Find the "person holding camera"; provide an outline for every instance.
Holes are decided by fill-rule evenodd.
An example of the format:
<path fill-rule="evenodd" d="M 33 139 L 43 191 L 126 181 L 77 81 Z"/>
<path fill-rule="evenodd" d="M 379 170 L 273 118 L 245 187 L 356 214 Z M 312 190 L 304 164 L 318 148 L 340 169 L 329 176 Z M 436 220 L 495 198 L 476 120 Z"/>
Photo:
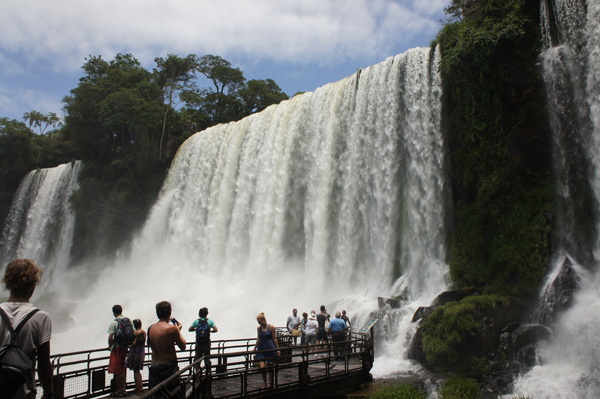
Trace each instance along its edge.
<path fill-rule="evenodd" d="M 182 325 L 175 319 L 171 317 L 171 304 L 165 300 L 156 304 L 156 313 L 159 321 L 148 328 L 147 334 L 148 338 L 148 343 L 152 350 L 152 362 L 149 371 L 149 390 L 179 371 L 175 346 L 176 345 L 183 351 L 186 347 L 186 341 L 181 333 Z M 175 378 L 166 388 L 172 390 L 179 384 Z M 156 394 L 154 398 L 162 396 Z"/>

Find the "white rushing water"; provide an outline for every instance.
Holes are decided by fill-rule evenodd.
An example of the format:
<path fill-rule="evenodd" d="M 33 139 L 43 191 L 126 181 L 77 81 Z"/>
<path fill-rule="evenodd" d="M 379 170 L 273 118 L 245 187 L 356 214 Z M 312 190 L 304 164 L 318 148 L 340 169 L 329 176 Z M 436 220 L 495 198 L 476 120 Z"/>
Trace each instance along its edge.
<path fill-rule="evenodd" d="M 445 288 L 445 210 L 444 145 L 440 127 L 441 83 L 438 71 L 439 51 L 419 47 L 360 71 L 347 78 L 293 98 L 235 123 L 219 125 L 195 134 L 180 147 L 158 200 L 128 256 L 102 271 L 96 279 L 87 278 L 90 264 L 64 276 L 63 285 L 71 288 L 57 293 L 67 302 L 74 327 L 53 337 L 55 352 L 104 346 L 113 303 L 122 304 L 126 316 L 142 319 L 145 327 L 156 320 L 154 305 L 164 299 L 173 304 L 173 315 L 187 328 L 197 316 L 199 307 L 207 306 L 220 331 L 214 339 L 255 336 L 257 314 L 264 311 L 269 322 L 282 327 L 293 308 L 308 312 L 326 304 L 329 314 L 345 308 L 358 328 L 377 307 L 377 296 L 403 294 L 410 301 L 404 316 L 394 322 L 387 344 L 394 349 L 388 360 L 376 361 L 374 373 L 385 374 L 395 367 L 405 348 L 411 318 L 418 305 L 426 305 Z M 193 340 L 193 333 L 184 332 L 186 339 Z"/>
<path fill-rule="evenodd" d="M 56 167 L 31 171 L 24 178 L 15 194 L 0 240 L 0 264 L 5 265 L 11 260 L 17 258 L 30 258 L 40 265 L 45 275 L 43 281 L 44 286 L 55 277 L 62 275 L 69 264 L 74 226 L 74 217 L 70 211 L 68 200 L 71 195 L 78 187 L 77 179 L 81 168 L 81 162 L 77 161 L 71 163 L 60 165 Z M 36 295 L 44 291 L 43 287 L 37 290 Z"/>
<path fill-rule="evenodd" d="M 560 45 L 546 50 L 542 57 L 545 68 L 545 80 L 550 93 L 549 106 L 553 131 L 557 144 L 570 139 L 585 148 L 583 154 L 591 169 L 589 182 L 594 192 L 596 203 L 600 203 L 600 103 L 600 0 L 554 0 L 554 7 L 560 39 L 544 41 Z M 575 295 L 573 307 L 561 315 L 554 326 L 554 339 L 537 347 L 540 363 L 516 382 L 514 392 L 536 398 L 600 398 L 600 273 L 597 266 L 600 259 L 600 241 L 590 248 L 581 248 L 593 257 L 590 266 L 592 275 L 582 278 L 579 292 Z M 568 181 L 559 174 L 567 168 L 559 168 L 574 160 L 568 158 L 574 152 L 558 148 L 559 194 L 569 204 Z M 567 223 L 564 241 L 568 243 L 571 230 L 578 228 Z M 571 106 L 571 113 L 566 119 L 563 113 L 567 106 Z M 559 259 L 554 265 L 559 268 L 563 261 Z M 567 221 L 570 217 L 568 208 L 565 217 Z M 543 18 L 546 8 L 542 8 Z M 598 223 L 596 230 L 600 231 Z"/>

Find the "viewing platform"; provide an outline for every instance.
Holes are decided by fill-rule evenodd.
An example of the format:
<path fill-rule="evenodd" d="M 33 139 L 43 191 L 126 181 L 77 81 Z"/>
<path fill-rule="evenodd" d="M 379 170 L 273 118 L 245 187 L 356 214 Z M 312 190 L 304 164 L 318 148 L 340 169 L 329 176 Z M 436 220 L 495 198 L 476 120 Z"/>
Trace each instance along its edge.
<path fill-rule="evenodd" d="M 333 344 L 306 346 L 292 346 L 293 339 L 284 327 L 276 329 L 281 354 L 270 368 L 260 369 L 255 359 L 257 352 L 253 351 L 256 338 L 223 340 L 213 341 L 210 358 L 212 364 L 209 370 L 204 365 L 205 356 L 194 363 L 195 343 L 188 343 L 185 350 L 177 352 L 180 371 L 150 391 L 148 389 L 148 371 L 151 361 L 151 349 L 147 347 L 142 376 L 145 390 L 141 393 L 134 393 L 135 387 L 132 371 L 127 370 L 127 393 L 124 397 L 147 399 L 160 392 L 165 398 L 253 398 L 257 397 L 274 398 L 313 398 L 353 389 L 373 379 L 370 373 L 374 359 L 372 327 L 377 320 L 371 320 L 358 332 L 348 332 L 341 353 L 335 356 Z M 112 375 L 108 373 L 109 351 L 105 348 L 87 351 L 59 354 L 51 356 L 54 369 L 54 399 L 100 398 L 110 396 Z M 267 372 L 267 382 L 270 386 L 270 373 L 273 372 L 273 385 L 263 389 L 262 372 Z M 170 391 L 165 388 L 171 380 L 177 380 L 177 387 Z M 316 354 L 310 353 L 314 347 Z M 39 388 L 38 397 L 42 394 Z"/>

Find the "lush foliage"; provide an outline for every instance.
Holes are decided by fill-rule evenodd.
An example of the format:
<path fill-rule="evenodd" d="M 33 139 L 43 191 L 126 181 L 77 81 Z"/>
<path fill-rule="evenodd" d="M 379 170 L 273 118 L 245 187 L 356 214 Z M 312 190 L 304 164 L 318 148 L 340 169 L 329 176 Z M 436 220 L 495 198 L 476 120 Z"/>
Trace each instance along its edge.
<path fill-rule="evenodd" d="M 467 378 L 462 378 L 458 377 L 456 378 L 451 378 L 444 381 L 443 385 L 440 390 L 440 395 L 442 399 L 475 399 L 480 397 L 479 389 L 475 380 Z"/>
<path fill-rule="evenodd" d="M 9 210 L 13 195 L 25 174 L 30 171 L 37 168 L 52 167 L 69 161 L 75 157 L 69 145 L 59 131 L 52 130 L 44 134 L 34 134 L 32 129 L 38 127 L 43 132 L 50 126 L 56 126 L 51 119 L 53 114 L 45 115 L 33 111 L 25 114 L 25 120 L 29 122 L 29 127 L 23 122 L 6 118 L 0 118 L 0 222 L 4 220 Z"/>
<path fill-rule="evenodd" d="M 379 388 L 373 393 L 368 397 L 371 399 L 425 399 L 427 394 L 410 385 L 398 383 L 399 384 L 387 385 Z"/>
<path fill-rule="evenodd" d="M 522 0 L 454 0 L 447 10 L 452 18 L 443 28 L 437 38 L 442 50 L 441 68 L 443 73 L 445 117 L 447 127 L 456 210 L 456 230 L 451 239 L 451 276 L 458 287 L 470 286 L 485 287 L 490 292 L 518 295 L 533 294 L 537 289 L 540 278 L 544 275 L 552 246 L 551 219 L 554 184 L 550 173 L 551 144 L 540 75 L 534 67 L 540 46 L 537 2 Z M 467 9 L 475 10 L 469 14 L 460 14 Z"/>
<path fill-rule="evenodd" d="M 77 222 L 73 251 L 76 259 L 91 253 L 110 254 L 127 242 L 144 220 L 162 185 L 168 166 L 182 142 L 195 132 L 219 123 L 237 120 L 288 98 L 272 79 L 246 81 L 242 71 L 219 56 L 207 55 L 200 57 L 192 54 L 184 57 L 169 54 L 166 58 L 156 57 L 156 69 L 149 71 L 131 54 L 117 54 L 113 60 L 107 61 L 100 56 L 90 56 L 82 67 L 83 75 L 78 85 L 64 99 L 64 124 L 53 112 L 45 115 L 33 110 L 24 114 L 24 122 L 2 118 L 0 125 L 0 220 L 4 220 L 14 193 L 24 175 L 32 169 L 56 166 L 79 158 L 85 164 L 79 181 L 80 188 L 71 199 Z M 207 77 L 215 89 L 198 87 L 198 74 Z"/>
<path fill-rule="evenodd" d="M 509 303 L 507 298 L 495 295 L 487 295 L 485 296 L 473 296 L 467 297 L 458 302 L 450 302 L 435 309 L 432 313 L 422 324 L 423 338 L 423 347 L 428 363 L 433 367 L 442 369 L 462 364 L 468 367 L 473 365 L 468 348 L 472 338 L 479 333 L 481 326 L 474 318 L 475 313 L 482 310 L 488 310 L 500 307 L 507 307 Z"/>

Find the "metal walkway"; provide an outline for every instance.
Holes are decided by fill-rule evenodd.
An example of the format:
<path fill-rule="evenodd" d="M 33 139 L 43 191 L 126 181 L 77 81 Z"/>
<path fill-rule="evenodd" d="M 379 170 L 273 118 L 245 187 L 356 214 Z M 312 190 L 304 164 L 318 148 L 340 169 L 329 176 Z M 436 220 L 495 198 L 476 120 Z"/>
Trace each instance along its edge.
<path fill-rule="evenodd" d="M 260 369 L 254 359 L 257 352 L 252 351 L 256 338 L 213 341 L 210 359 L 212 365 L 209 369 L 205 367 L 204 357 L 194 363 L 195 343 L 188 343 L 186 350 L 178 352 L 179 372 L 150 391 L 146 390 L 140 394 L 127 394 L 132 399 L 146 399 L 158 392 L 167 398 L 230 398 L 277 397 L 294 398 L 317 397 L 322 395 L 356 387 L 363 383 L 371 380 L 370 370 L 374 359 L 371 328 L 364 329 L 359 332 L 350 332 L 343 348 L 336 348 L 339 353 L 335 356 L 333 344 L 322 347 L 315 345 L 316 354 L 311 353 L 313 346 L 291 347 L 292 339 L 285 329 L 278 328 L 277 333 L 281 355 L 269 369 Z M 105 348 L 95 350 L 69 353 L 51 356 L 54 367 L 54 399 L 71 399 L 105 397 L 110 395 L 112 375 L 107 373 L 109 353 Z M 151 359 L 151 351 L 147 346 L 145 364 L 142 374 L 145 389 L 148 385 L 148 369 Z M 127 372 L 127 390 L 134 390 L 133 372 Z M 268 387 L 263 389 L 263 373 L 266 373 Z M 175 387 L 170 391 L 165 387 L 175 380 Z"/>

